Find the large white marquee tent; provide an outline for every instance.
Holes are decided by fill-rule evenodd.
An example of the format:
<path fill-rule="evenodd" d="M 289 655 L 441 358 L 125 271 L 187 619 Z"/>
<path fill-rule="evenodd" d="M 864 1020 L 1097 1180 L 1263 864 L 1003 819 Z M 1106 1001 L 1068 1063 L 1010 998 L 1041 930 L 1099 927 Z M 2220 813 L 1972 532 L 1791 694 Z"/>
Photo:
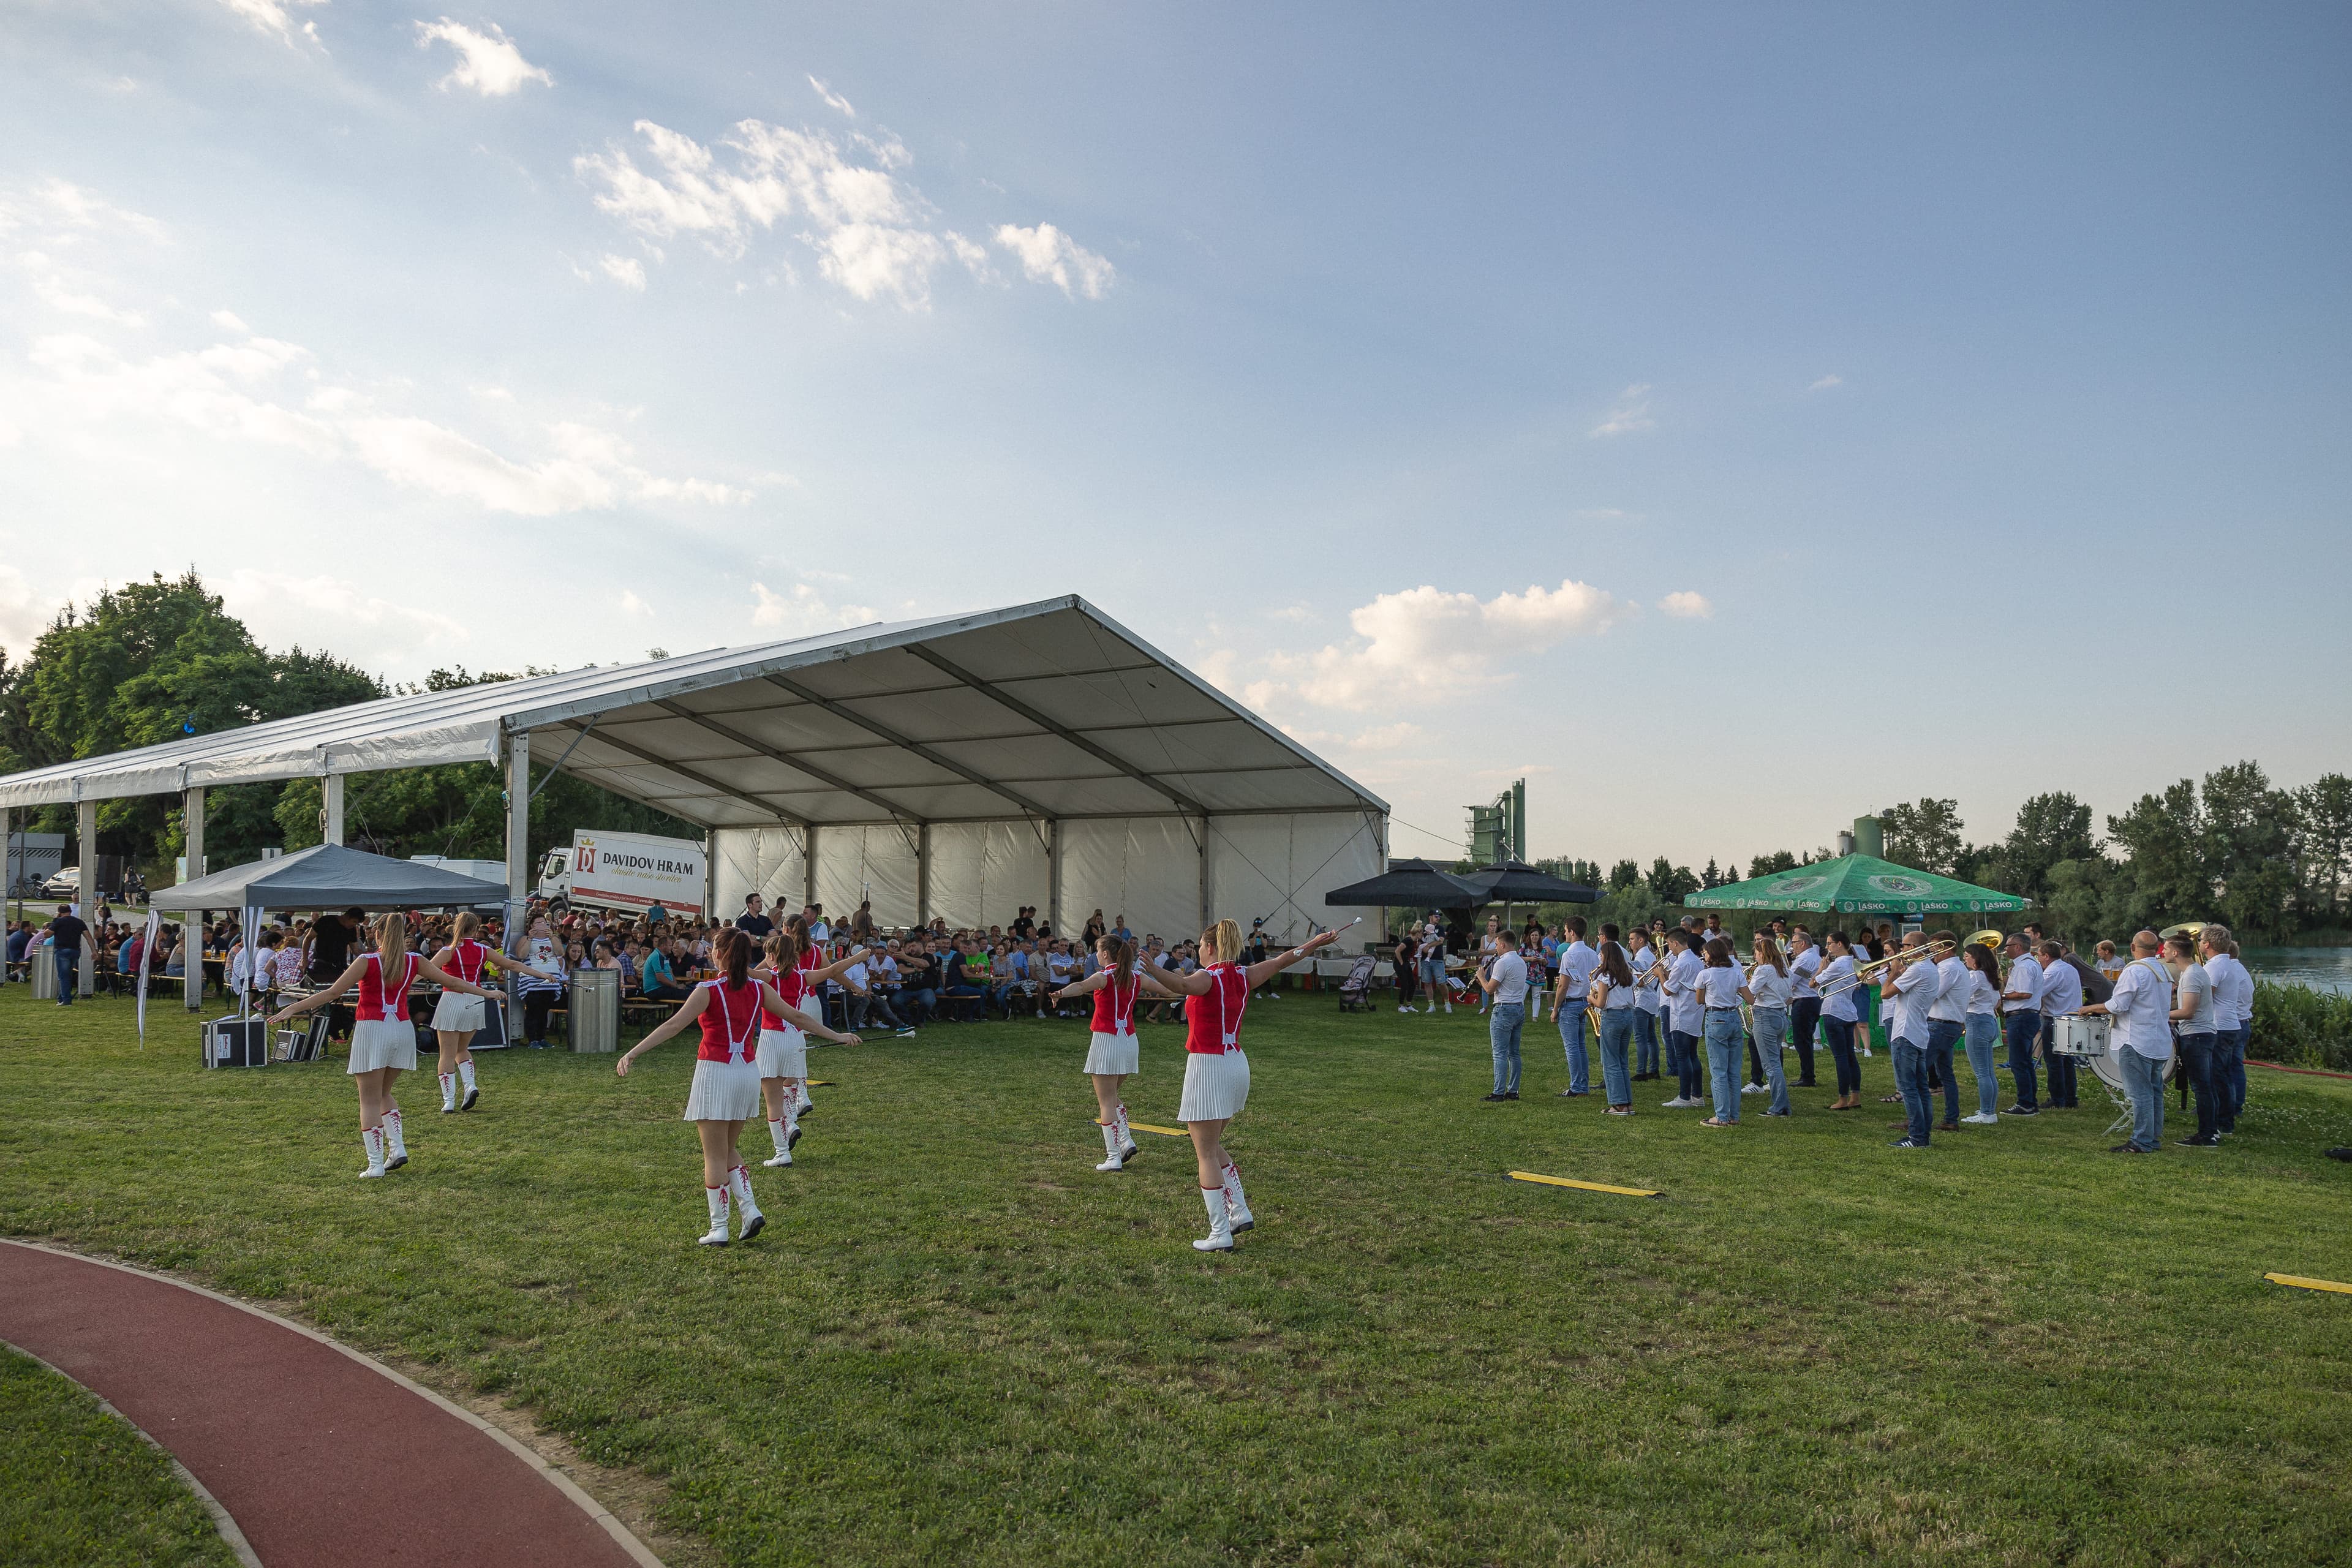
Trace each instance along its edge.
<path fill-rule="evenodd" d="M 1363 913 L 1326 907 L 1318 891 L 1375 875 L 1386 866 L 1386 804 L 1075 595 L 1020 606 L 379 700 L 0 777 L 0 835 L 12 811 L 68 802 L 78 805 L 82 845 L 92 842 L 99 800 L 172 792 L 184 797 L 192 865 L 201 865 L 204 790 L 212 785 L 310 776 L 325 781 L 328 842 L 342 843 L 341 778 L 355 773 L 458 762 L 500 763 L 509 778 L 508 883 L 513 899 L 530 885 L 526 816 L 531 761 L 558 768 L 708 828 L 714 907 L 739 909 L 747 891 L 842 912 L 868 899 L 880 922 L 1003 923 L 1020 905 L 1036 905 L 1057 930 L 1075 929 L 1095 908 L 1169 937 L 1195 931 L 1210 914 L 1265 918 L 1279 936 Z"/>

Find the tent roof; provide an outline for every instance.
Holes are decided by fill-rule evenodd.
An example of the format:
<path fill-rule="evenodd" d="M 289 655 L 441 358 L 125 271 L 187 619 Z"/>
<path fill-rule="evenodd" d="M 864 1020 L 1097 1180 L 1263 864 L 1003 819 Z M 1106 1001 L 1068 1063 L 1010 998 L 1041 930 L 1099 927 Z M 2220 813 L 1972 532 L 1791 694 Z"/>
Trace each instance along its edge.
<path fill-rule="evenodd" d="M 1325 893 L 1325 903 L 1339 906 L 1390 906 L 1436 909 L 1473 909 L 1484 901 L 1481 890 L 1471 882 L 1423 861 L 1397 861 L 1382 874 Z"/>
<path fill-rule="evenodd" d="M 504 885 L 458 874 L 435 866 L 384 857 L 342 846 L 321 845 L 233 868 L 151 895 L 150 907 L 173 911 L 251 908 L 301 910 L 360 908 L 433 908 L 500 904 L 508 895 Z"/>
<path fill-rule="evenodd" d="M 1487 902 L 1532 903 L 1553 902 L 1595 902 L 1601 896 L 1598 889 L 1565 881 L 1517 859 L 1507 859 L 1471 871 L 1463 879 L 1483 893 Z"/>
<path fill-rule="evenodd" d="M 529 733 L 532 758 L 703 826 L 1374 810 L 1386 804 L 1074 595 L 1023 605 L 922 621 L 867 625 L 823 636 L 386 699 L 0 777 L 0 808 L 176 792 L 188 787 L 499 759 L 503 733 Z"/>
<path fill-rule="evenodd" d="M 1809 910 L 1864 913 L 1989 912 L 2021 911 L 2030 906 L 2026 899 L 1857 854 L 1846 856 L 1691 894 L 1685 900 L 1685 907 L 1767 910 Z"/>

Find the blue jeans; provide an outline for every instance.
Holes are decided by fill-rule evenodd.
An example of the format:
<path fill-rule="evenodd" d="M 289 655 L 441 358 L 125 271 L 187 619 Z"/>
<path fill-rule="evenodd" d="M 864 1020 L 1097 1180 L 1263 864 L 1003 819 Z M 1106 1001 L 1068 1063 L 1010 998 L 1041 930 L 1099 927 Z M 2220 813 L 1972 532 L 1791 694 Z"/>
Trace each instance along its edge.
<path fill-rule="evenodd" d="M 2176 1037 L 2176 1048 L 2189 1078 L 2197 1112 L 2197 1138 L 2201 1141 L 2218 1138 L 2221 1129 L 2221 1099 L 2213 1071 L 2217 1036 L 2210 1032 L 2198 1034 L 2182 1034 Z"/>
<path fill-rule="evenodd" d="M 2035 1044 L 2041 1032 L 2041 1016 L 2038 1009 L 2029 1008 L 2008 1014 L 2005 1020 L 2008 1043 L 2009 1067 L 2015 1079 L 2017 1106 L 2029 1110 L 2038 1109 L 2036 1080 L 2033 1056 Z"/>
<path fill-rule="evenodd" d="M 1700 1098 L 1699 1037 L 1677 1030 L 1669 1029 L 1667 1037 L 1667 1052 L 1670 1070 L 1675 1073 L 1677 1082 L 1677 1098 L 1695 1101 Z"/>
<path fill-rule="evenodd" d="M 1494 1006 L 1490 1018 L 1490 1045 L 1492 1055 L 1495 1094 L 1515 1093 L 1519 1089 L 1521 1072 L 1521 1037 L 1525 1014 L 1524 1004 L 1504 1004 Z"/>
<path fill-rule="evenodd" d="M 2132 1047 L 2124 1046 L 2115 1053 L 2132 1108 L 2132 1144 L 2146 1152 L 2156 1152 L 2161 1145 L 2165 1109 L 2164 1100 L 2168 1068 L 2167 1059 L 2148 1058 Z"/>
<path fill-rule="evenodd" d="M 2055 1017 L 2044 1016 L 2042 1021 L 2041 1035 L 2042 1056 L 2048 1080 L 2051 1104 L 2054 1107 L 2072 1108 L 2077 1104 L 2078 1066 L 2076 1059 L 2055 1051 Z"/>
<path fill-rule="evenodd" d="M 1580 1094 L 1588 1093 L 1590 1087 L 1590 1061 L 1586 1039 L 1587 1021 L 1584 998 L 1571 997 L 1565 1000 L 1557 1018 L 1570 1075 L 1570 1092 Z"/>
<path fill-rule="evenodd" d="M 1660 1019 L 1658 1015 L 1637 1007 L 1634 1012 L 1635 1073 L 1655 1076 L 1660 1071 Z"/>
<path fill-rule="evenodd" d="M 70 1005 L 75 1000 L 78 989 L 78 962 L 79 954 L 77 948 L 59 947 L 53 949 L 53 960 L 57 984 L 57 998 L 60 1005 Z"/>
<path fill-rule="evenodd" d="M 1739 1119 L 1739 1102 L 1744 1058 L 1744 1034 L 1737 1009 L 1708 1009 L 1705 1016 L 1706 1058 L 1711 1079 L 1715 1119 L 1735 1124 Z"/>
<path fill-rule="evenodd" d="M 1781 1059 L 1781 1045 L 1790 1015 L 1782 1009 L 1756 1006 L 1751 1009 L 1754 1030 L 1754 1048 L 1761 1062 L 1771 1094 L 1768 1113 L 1778 1115 L 1790 1112 L 1789 1089 Z"/>
<path fill-rule="evenodd" d="M 1849 1020 L 1825 1016 L 1821 1020 L 1822 1037 L 1832 1056 L 1838 1092 L 1841 1098 L 1859 1092 L 1861 1086 L 1861 1075 L 1854 1044 L 1858 1020 Z"/>
<path fill-rule="evenodd" d="M 1937 1072 L 1944 1092 L 1946 1108 L 1945 1120 L 1946 1123 L 1957 1123 L 1960 1117 L 1958 1093 L 1953 1065 L 1953 1051 L 1965 1034 L 1965 1024 L 1942 1020 L 1930 1020 L 1927 1058 Z"/>
<path fill-rule="evenodd" d="M 1897 1037 L 1891 1044 L 1895 1077 L 1906 1108 L 1906 1137 L 1915 1145 L 1927 1146 L 1930 1142 L 1934 1097 L 1927 1086 L 1927 1049 Z"/>
<path fill-rule="evenodd" d="M 1607 1102 L 1612 1106 L 1630 1106 L 1632 1094 L 1630 1070 L 1628 1065 L 1628 1046 L 1634 1031 L 1635 1008 L 1604 1008 L 1600 1026 L 1600 1053 Z"/>
<path fill-rule="evenodd" d="M 2244 1106 L 2246 1088 L 2245 1054 L 2250 1038 L 2250 1025 L 2240 1025 L 2215 1034 L 2213 1074 L 2220 1097 L 2220 1128 L 2224 1132 L 2233 1131 L 2236 1118 Z"/>
<path fill-rule="evenodd" d="M 1977 1082 L 1979 1115 L 1997 1115 L 1999 1089 L 1994 1050 L 2000 1030 L 1997 1015 L 1990 1013 L 1970 1013 L 1968 1017 L 1965 1035 L 1967 1055 Z"/>

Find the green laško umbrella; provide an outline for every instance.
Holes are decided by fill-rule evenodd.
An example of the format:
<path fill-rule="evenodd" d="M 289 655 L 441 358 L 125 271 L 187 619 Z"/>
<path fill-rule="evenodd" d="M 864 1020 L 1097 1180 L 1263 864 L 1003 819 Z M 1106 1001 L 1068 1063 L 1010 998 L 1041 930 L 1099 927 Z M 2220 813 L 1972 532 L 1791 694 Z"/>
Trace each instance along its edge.
<path fill-rule="evenodd" d="M 1948 911 L 1979 913 L 2024 911 L 2030 905 L 2025 899 L 1857 854 L 1843 857 L 1694 893 L 1683 901 L 1690 908 L 1777 911 L 1798 910 L 1897 915 Z"/>

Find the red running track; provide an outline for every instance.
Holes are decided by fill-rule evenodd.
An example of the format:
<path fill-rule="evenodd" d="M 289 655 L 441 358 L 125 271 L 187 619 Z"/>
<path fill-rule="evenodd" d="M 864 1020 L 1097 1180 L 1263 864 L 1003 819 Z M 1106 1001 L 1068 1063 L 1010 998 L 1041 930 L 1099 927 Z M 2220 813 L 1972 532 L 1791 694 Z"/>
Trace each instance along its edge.
<path fill-rule="evenodd" d="M 0 1337 L 90 1389 L 177 1458 L 235 1521 L 264 1568 L 335 1568 L 408 1564 L 476 1568 L 659 1568 L 658 1561 L 584 1492 L 515 1441 L 394 1373 L 293 1323 L 167 1278 L 17 1242 L 0 1241 Z"/>

